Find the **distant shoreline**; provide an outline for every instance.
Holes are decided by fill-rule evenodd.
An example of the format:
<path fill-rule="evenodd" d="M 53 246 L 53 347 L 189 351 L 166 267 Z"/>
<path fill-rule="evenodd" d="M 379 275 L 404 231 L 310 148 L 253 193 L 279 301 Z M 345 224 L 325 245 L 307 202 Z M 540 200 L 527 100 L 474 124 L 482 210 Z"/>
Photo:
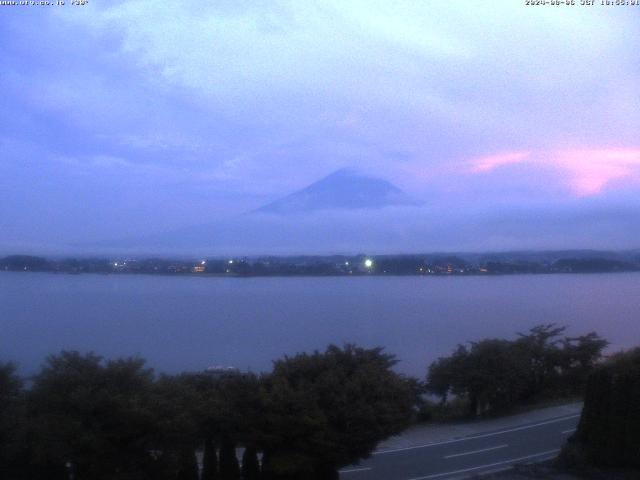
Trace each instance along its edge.
<path fill-rule="evenodd" d="M 79 258 L 55 259 L 26 255 L 14 255 L 0 258 L 0 271 L 23 272 L 37 272 L 61 274 L 133 274 L 225 278 L 292 277 L 338 277 L 393 276 L 443 277 L 456 276 L 498 276 L 520 274 L 560 274 L 640 272 L 640 254 L 635 252 L 627 253 L 583 252 L 575 251 L 562 254 L 544 253 L 461 255 L 380 255 L 272 257 L 240 257 L 191 260 L 164 258 Z"/>

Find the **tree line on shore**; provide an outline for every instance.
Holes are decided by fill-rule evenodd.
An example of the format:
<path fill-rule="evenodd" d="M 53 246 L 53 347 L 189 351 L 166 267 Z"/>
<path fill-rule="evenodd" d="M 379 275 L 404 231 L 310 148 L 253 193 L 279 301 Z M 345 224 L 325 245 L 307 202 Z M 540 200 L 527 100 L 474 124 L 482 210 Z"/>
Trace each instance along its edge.
<path fill-rule="evenodd" d="M 370 455 L 380 441 L 403 430 L 431 405 L 425 398 L 429 394 L 439 396 L 441 403 L 462 402 L 469 415 L 493 414 L 537 398 L 581 393 L 590 372 L 595 368 L 607 343 L 594 333 L 574 338 L 563 336 L 564 328 L 541 324 L 514 340 L 488 339 L 458 347 L 451 356 L 438 359 L 430 365 L 425 381 L 401 375 L 392 370 L 397 360 L 381 348 L 365 349 L 354 345 L 330 346 L 323 352 L 303 353 L 274 361 L 272 372 L 259 375 L 248 373 L 213 374 L 206 372 L 156 376 L 141 358 L 105 360 L 96 355 L 65 351 L 49 357 L 36 375 L 26 380 L 19 377 L 14 364 L 0 362 L 0 477 L 10 479 L 97 479 L 223 480 L 338 479 L 338 469 Z"/>
<path fill-rule="evenodd" d="M 364 275 L 485 275 L 579 273 L 640 271 L 640 255 L 626 255 L 614 258 L 604 252 L 600 255 L 593 253 L 589 256 L 555 256 L 541 259 L 513 258 L 508 255 L 488 255 L 484 258 L 465 259 L 458 256 L 446 255 L 342 255 L 303 257 L 280 257 L 184 259 L 152 258 L 80 258 L 48 259 L 43 257 L 24 255 L 12 255 L 0 259 L 0 270 L 28 272 L 127 274 L 209 275 L 242 277 L 251 276 L 339 276 Z"/>

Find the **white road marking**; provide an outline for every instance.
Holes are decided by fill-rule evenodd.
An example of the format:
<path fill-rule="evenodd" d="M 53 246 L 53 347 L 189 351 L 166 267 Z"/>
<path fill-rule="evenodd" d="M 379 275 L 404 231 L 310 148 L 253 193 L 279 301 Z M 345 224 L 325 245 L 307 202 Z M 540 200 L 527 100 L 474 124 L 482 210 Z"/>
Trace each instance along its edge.
<path fill-rule="evenodd" d="M 339 470 L 339 473 L 350 473 L 363 471 L 367 471 L 373 469 L 370 467 L 364 467 L 360 468 L 355 468 L 343 470 Z"/>
<path fill-rule="evenodd" d="M 482 477 L 488 475 L 490 475 L 507 471 L 513 469 L 513 465 L 506 465 L 508 466 L 504 466 L 493 469 L 480 472 L 476 474 L 476 477 Z"/>
<path fill-rule="evenodd" d="M 536 460 L 524 463 L 524 465 L 532 465 L 549 460 L 551 460 L 557 457 L 557 453 L 561 450 L 558 450 L 558 451 L 551 454 L 549 456 L 538 458 Z"/>
<path fill-rule="evenodd" d="M 448 455 L 443 457 L 446 459 L 452 458 L 469 455 L 500 449 L 508 447 L 507 443 L 502 445 L 496 446 L 467 452 Z"/>
<path fill-rule="evenodd" d="M 496 432 L 472 436 L 440 442 L 413 446 L 401 448 L 385 450 L 373 452 L 372 455 L 378 455 L 396 452 L 430 447 L 478 439 L 485 438 L 512 432 L 524 430 L 553 423 L 557 423 L 575 418 L 580 417 L 580 414 L 577 414 L 554 419 L 529 425 L 526 425 Z"/>
<path fill-rule="evenodd" d="M 538 457 L 542 457 L 547 456 L 558 453 L 561 450 L 556 449 L 522 457 L 507 460 L 465 469 L 441 473 L 418 477 L 414 477 L 407 480 L 424 480 L 459 474 L 481 469 L 495 467 L 499 465 L 505 465 L 503 464 L 513 463 Z"/>
<path fill-rule="evenodd" d="M 572 428 L 574 429 L 570 429 L 562 431 L 561 434 L 566 434 L 571 433 L 576 431 L 576 428 Z"/>

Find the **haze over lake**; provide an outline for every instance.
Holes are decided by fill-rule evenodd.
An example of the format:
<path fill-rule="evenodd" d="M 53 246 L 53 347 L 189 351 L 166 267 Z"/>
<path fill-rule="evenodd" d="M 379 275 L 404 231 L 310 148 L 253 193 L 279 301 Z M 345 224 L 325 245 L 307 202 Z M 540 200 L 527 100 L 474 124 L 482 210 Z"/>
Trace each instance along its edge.
<path fill-rule="evenodd" d="M 287 354 L 324 348 L 329 343 L 353 342 L 366 347 L 381 345 L 399 357 L 398 371 L 423 377 L 427 363 L 451 351 L 458 343 L 492 336 L 510 338 L 536 324 L 553 322 L 570 326 L 569 334 L 581 334 L 595 330 L 610 341 L 614 350 L 640 343 L 640 273 L 571 275 L 518 275 L 487 277 L 211 278 L 129 275 L 65 275 L 1 272 L 0 277 L 0 360 L 17 360 L 23 373 L 33 373 L 48 354 L 65 349 L 91 350 L 107 357 L 139 355 L 147 359 L 150 366 L 164 372 L 200 370 L 213 365 L 230 365 L 255 371 L 270 370 L 271 360 Z"/>

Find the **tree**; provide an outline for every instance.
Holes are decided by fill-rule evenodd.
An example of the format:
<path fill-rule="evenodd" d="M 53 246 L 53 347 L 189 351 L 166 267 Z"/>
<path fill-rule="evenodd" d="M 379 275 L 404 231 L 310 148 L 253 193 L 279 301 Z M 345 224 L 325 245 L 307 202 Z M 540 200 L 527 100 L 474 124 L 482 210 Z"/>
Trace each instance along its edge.
<path fill-rule="evenodd" d="M 220 452 L 220 479 L 225 480 L 238 480 L 240 477 L 240 469 L 236 453 L 236 446 L 234 441 L 229 438 L 224 438 L 221 443 Z"/>
<path fill-rule="evenodd" d="M 602 352 L 610 344 L 593 331 L 585 335 L 572 338 L 568 337 L 563 339 L 562 358 L 561 368 L 565 374 L 565 382 L 568 388 L 573 391 L 581 391 L 587 383 L 588 376 L 598 364 L 602 357 Z"/>
<path fill-rule="evenodd" d="M 18 478 L 25 463 L 25 432 L 26 422 L 24 406 L 24 395 L 23 382 L 16 374 L 16 366 L 11 363 L 0 363 L 0 478 Z"/>
<path fill-rule="evenodd" d="M 259 480 L 260 476 L 260 469 L 258 460 L 257 455 L 257 451 L 255 447 L 247 447 L 243 453 L 242 462 L 242 467 L 241 471 L 243 480 Z"/>
<path fill-rule="evenodd" d="M 366 457 L 372 452 L 378 442 L 400 431 L 407 426 L 412 414 L 413 392 L 407 380 L 391 370 L 396 362 L 394 356 L 383 353 L 381 348 L 365 349 L 350 345 L 341 348 L 331 345 L 324 353 L 302 354 L 274 361 L 273 375 L 263 380 L 266 406 L 267 430 L 272 434 L 264 439 L 265 456 L 262 470 L 273 478 L 305 478 L 330 479 L 337 478 L 337 469 Z"/>
<path fill-rule="evenodd" d="M 219 457 L 219 478 L 228 479 L 238 479 L 241 473 L 235 451 L 237 444 L 255 448 L 258 445 L 262 430 L 262 405 L 259 379 L 254 374 L 231 374 L 220 376 L 206 374 L 189 375 L 189 388 L 195 396 L 191 403 L 196 425 L 198 431 L 196 435 L 205 440 L 205 458 L 215 461 L 214 443 L 220 446 Z M 203 474 L 212 475 L 215 466 L 208 467 Z"/>
<path fill-rule="evenodd" d="M 640 347 L 627 352 L 615 355 L 602 365 L 598 366 L 589 377 L 582 415 L 576 432 L 570 439 L 561 456 L 566 462 L 609 467 L 640 468 L 640 389 Z"/>
<path fill-rule="evenodd" d="M 187 448 L 183 448 L 178 455 L 178 468 L 176 476 L 176 480 L 199 480 L 198 467 L 194 450 Z"/>
<path fill-rule="evenodd" d="M 463 381 L 460 376 L 465 374 L 465 366 L 469 353 L 467 349 L 464 345 L 459 345 L 450 357 L 440 357 L 428 367 L 427 381 L 426 386 L 428 392 L 441 397 L 441 403 L 446 403 L 449 395 L 453 393 L 454 387 L 458 390 Z"/>
<path fill-rule="evenodd" d="M 527 376 L 527 367 L 521 351 L 510 341 L 496 339 L 488 339 L 471 343 L 471 348 L 459 345 L 452 356 L 439 359 L 429 367 L 427 384 L 430 391 L 441 396 L 443 403 L 450 393 L 468 400 L 470 415 L 477 415 L 488 411 L 508 408 L 519 400 L 525 387 L 523 379 Z"/>
<path fill-rule="evenodd" d="M 153 449 L 157 453 L 157 475 L 164 479 L 189 478 L 194 476 L 195 450 L 204 443 L 200 412 L 202 407 L 201 398 L 197 390 L 194 386 L 194 374 L 181 374 L 175 376 L 163 375 L 154 383 L 152 395 L 154 417 L 156 421 L 156 433 L 153 439 Z"/>
<path fill-rule="evenodd" d="M 50 356 L 39 374 L 35 376 L 28 398 L 28 413 L 30 417 L 30 435 L 33 441 L 31 478 L 52 478 L 63 473 L 68 462 L 72 464 L 80 478 L 105 479 L 129 478 L 133 475 L 143 479 L 151 458 L 149 453 L 154 425 L 154 419 L 149 409 L 149 395 L 153 379 L 152 371 L 144 367 L 144 361 L 140 359 L 128 359 L 105 362 L 99 357 L 90 353 L 85 355 L 75 352 L 64 352 L 56 356 Z"/>
<path fill-rule="evenodd" d="M 548 324 L 533 327 L 527 334 L 520 334 L 517 340 L 487 339 L 476 342 L 471 342 L 470 346 L 459 345 L 450 357 L 440 357 L 429 366 L 427 376 L 427 390 L 441 397 L 444 404 L 451 395 L 467 400 L 471 415 L 507 409 L 517 404 L 541 396 L 549 396 L 581 392 L 584 387 L 587 376 L 593 369 L 599 360 L 607 342 L 594 333 L 574 338 L 560 336 L 566 328 Z"/>
<path fill-rule="evenodd" d="M 554 323 L 548 324 L 538 325 L 530 329 L 527 334 L 518 333 L 519 337 L 517 342 L 519 347 L 523 349 L 529 361 L 530 365 L 528 377 L 528 392 L 529 396 L 533 396 L 547 389 L 551 389 L 557 386 L 557 381 L 559 376 L 559 372 L 557 368 L 562 362 L 562 353 L 558 347 L 562 340 L 558 337 L 565 332 L 566 327 L 557 327 Z"/>
<path fill-rule="evenodd" d="M 525 381 L 528 371 L 525 358 L 522 351 L 509 341 L 496 339 L 489 339 L 478 342 L 474 342 L 464 363 L 464 370 L 454 383 L 454 392 L 467 394 L 470 401 L 469 409 L 472 414 L 478 414 L 494 410 L 502 410 L 510 408 L 521 398 L 526 386 Z"/>
<path fill-rule="evenodd" d="M 204 443 L 203 458 L 203 464 L 201 480 L 216 480 L 219 478 L 218 473 L 218 462 L 215 444 L 212 437 L 206 438 Z"/>
<path fill-rule="evenodd" d="M 262 399 L 260 380 L 254 374 L 246 373 L 225 376 L 216 381 L 215 386 L 214 401 L 217 406 L 217 417 L 214 422 L 221 446 L 221 456 L 224 442 L 227 452 L 231 453 L 231 444 L 234 450 L 232 461 L 235 457 L 235 447 L 237 443 L 246 446 L 255 446 L 260 442 L 260 438 L 264 430 L 263 425 L 263 415 L 264 407 Z M 220 463 L 222 473 L 222 457 Z"/>

